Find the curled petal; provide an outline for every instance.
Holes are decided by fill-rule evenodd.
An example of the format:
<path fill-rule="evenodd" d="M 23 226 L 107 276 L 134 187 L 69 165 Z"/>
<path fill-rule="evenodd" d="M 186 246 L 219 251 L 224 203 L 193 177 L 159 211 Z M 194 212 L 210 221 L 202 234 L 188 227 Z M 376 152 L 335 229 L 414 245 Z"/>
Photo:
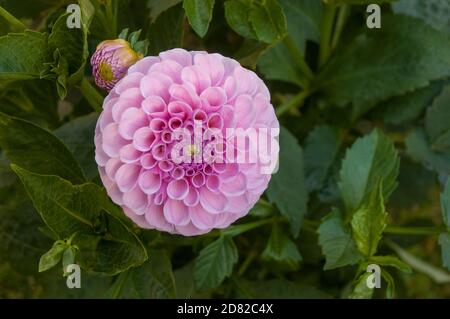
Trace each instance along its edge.
<path fill-rule="evenodd" d="M 221 193 L 215 193 L 211 191 L 204 187 L 200 191 L 200 202 L 203 208 L 207 211 L 213 214 L 217 214 L 222 212 L 226 210 L 228 202 L 227 198 Z"/>
<path fill-rule="evenodd" d="M 170 199 L 168 199 L 165 204 L 163 210 L 164 216 L 169 223 L 179 226 L 182 226 L 186 225 L 190 222 L 189 211 L 188 207 L 185 206 L 182 201 Z"/>

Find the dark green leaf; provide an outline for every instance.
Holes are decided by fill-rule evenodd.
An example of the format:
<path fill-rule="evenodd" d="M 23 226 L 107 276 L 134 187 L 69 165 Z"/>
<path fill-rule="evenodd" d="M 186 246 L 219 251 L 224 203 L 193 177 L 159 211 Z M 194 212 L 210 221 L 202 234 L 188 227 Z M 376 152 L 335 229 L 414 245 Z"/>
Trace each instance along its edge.
<path fill-rule="evenodd" d="M 357 249 L 356 245 L 352 237 L 350 228 L 344 224 L 344 222 L 339 211 L 335 209 L 331 213 L 324 217 L 318 230 L 319 238 L 319 243 L 322 247 L 322 251 L 326 258 L 326 263 L 323 269 L 328 270 L 355 264 L 361 260 L 362 256 Z"/>
<path fill-rule="evenodd" d="M 207 31 L 212 18 L 213 11 L 215 0 L 183 0 L 183 5 L 190 24 L 196 33 L 201 37 L 205 35 Z"/>
<path fill-rule="evenodd" d="M 57 176 L 43 175 L 36 174 L 15 165 L 11 165 L 13 169 L 19 177 L 24 185 L 35 207 L 48 227 L 62 238 L 66 238 L 78 231 L 87 231 L 92 230 L 95 222 L 99 215 L 103 203 L 98 201 L 103 195 L 103 191 L 98 185 L 90 183 L 75 186 L 69 182 Z"/>
<path fill-rule="evenodd" d="M 65 124 L 56 130 L 54 134 L 64 142 L 67 147 L 72 153 L 82 167 L 87 178 L 91 180 L 98 175 L 98 168 L 95 159 L 94 132 L 96 123 L 99 115 L 94 113 L 86 116 L 79 117 Z"/>
<path fill-rule="evenodd" d="M 49 62 L 51 55 L 47 48 L 47 35 L 45 34 L 31 31 L 26 31 L 25 33 L 11 34 L 0 37 L 0 56 L 2 57 L 0 60 L 0 87 L 4 87 L 4 85 L 13 81 L 23 80 L 38 79 L 44 67 L 44 63 Z"/>
<path fill-rule="evenodd" d="M 307 85 L 305 78 L 309 77 L 302 70 L 298 60 L 303 58 L 307 40 L 318 42 L 320 21 L 322 14 L 322 2 L 314 0 L 305 0 L 301 1 L 293 0 L 282 0 L 278 2 L 283 9 L 287 22 L 288 34 L 284 41 L 269 49 L 262 55 L 258 62 L 259 69 L 267 79 L 279 80 L 293 83 L 303 87 Z"/>
<path fill-rule="evenodd" d="M 273 43 L 278 41 L 286 35 L 287 29 L 286 19 L 282 10 L 276 0 L 266 0 L 259 4 L 253 5 L 250 10 L 249 18 L 258 39 L 263 42 L 269 43 Z"/>
<path fill-rule="evenodd" d="M 319 126 L 310 132 L 306 140 L 304 156 L 306 177 L 306 182 L 309 191 L 319 190 L 324 184 L 330 173 L 331 168 L 339 153 L 340 147 L 341 145 L 340 134 L 338 130 L 329 126 Z"/>
<path fill-rule="evenodd" d="M 302 221 L 307 212 L 307 203 L 308 197 L 305 182 L 303 167 L 303 152 L 296 139 L 287 129 L 281 127 L 280 136 L 280 147 L 279 170 L 272 176 L 267 193 L 269 200 L 277 205 L 282 215 L 286 216 L 290 222 L 292 234 L 297 237 Z"/>
<path fill-rule="evenodd" d="M 273 228 L 266 247 L 262 254 L 263 257 L 272 260 L 279 262 L 285 263 L 291 267 L 296 268 L 302 259 L 297 247 L 293 241 L 285 234 L 279 226 L 275 224 Z"/>
<path fill-rule="evenodd" d="M 184 32 L 183 28 L 185 17 L 184 11 L 181 5 L 176 5 L 163 12 L 150 26 L 147 38 L 149 41 L 149 55 L 156 55 L 163 51 L 174 48 L 182 47 L 182 41 Z"/>
<path fill-rule="evenodd" d="M 357 140 L 347 152 L 343 162 L 340 174 L 341 178 L 339 185 L 343 199 L 349 214 L 353 213 L 366 201 L 376 188 L 380 180 L 382 181 L 383 198 L 387 199 L 396 187 L 397 183 L 396 179 L 399 171 L 399 157 L 391 140 L 376 129 L 371 134 Z"/>
<path fill-rule="evenodd" d="M 245 38 L 257 40 L 256 34 L 250 21 L 250 2 L 246 0 L 229 0 L 225 2 L 225 16 L 228 23 L 233 30 Z"/>
<path fill-rule="evenodd" d="M 232 238 L 227 236 L 223 236 L 218 239 L 203 249 L 200 253 L 195 262 L 194 275 L 195 284 L 198 289 L 203 290 L 219 286 L 225 278 L 231 275 L 234 266 L 238 260 L 238 252 Z"/>
<path fill-rule="evenodd" d="M 432 26 L 439 30 L 449 33 L 450 31 L 450 3 L 446 0 L 429 0 L 425 1 L 421 0 L 398 0 L 392 4 L 393 11 L 400 14 L 404 14 L 419 18 L 423 20 Z"/>
<path fill-rule="evenodd" d="M 279 5 L 276 0 L 253 1 L 247 0 L 228 0 L 225 4 L 225 15 L 228 23 L 234 31 L 246 38 L 252 39 L 256 39 L 262 42 L 269 43 L 274 43 L 282 39 L 287 34 L 287 23 L 282 9 Z"/>
<path fill-rule="evenodd" d="M 84 179 L 81 169 L 71 153 L 61 141 L 49 132 L 29 122 L 7 116 L 4 114 L 0 113 L 0 145 L 4 149 L 5 153 L 12 163 L 39 174 L 56 175 L 75 183 L 81 183 Z"/>
<path fill-rule="evenodd" d="M 174 278 L 172 271 L 172 267 L 171 262 L 166 253 L 162 251 L 151 251 L 152 260 L 146 262 L 140 266 L 129 270 L 125 283 L 119 297 L 126 298 L 155 299 L 176 298 L 176 290 Z M 116 284 L 120 284 L 119 279 Z"/>
<path fill-rule="evenodd" d="M 425 126 L 427 134 L 431 143 L 432 149 L 438 151 L 450 151 L 450 85 L 445 87 L 441 94 L 435 99 L 431 107 L 427 111 L 425 122 Z"/>
<path fill-rule="evenodd" d="M 450 73 L 450 46 L 450 41 L 442 34 L 436 31 L 419 20 L 405 16 L 383 16 L 383 26 L 380 30 L 368 32 L 359 36 L 348 46 L 338 53 L 328 64 L 317 80 L 317 84 L 326 94 L 330 102 L 339 106 L 353 105 L 353 117 L 356 118 L 378 103 L 391 97 L 401 95 L 414 90 L 425 87 L 432 81 L 447 77 Z M 419 46 L 422 50 L 416 50 Z M 384 50 L 379 50 L 380 46 Z"/>
<path fill-rule="evenodd" d="M 425 133 L 422 129 L 413 129 L 408 135 L 405 141 L 406 146 L 406 150 L 409 156 L 414 160 L 422 164 L 429 169 L 442 173 L 446 174 L 450 173 L 450 153 L 438 152 L 433 151 L 429 145 L 427 137 Z"/>
<path fill-rule="evenodd" d="M 442 90 L 442 83 L 438 81 L 426 87 L 407 94 L 392 98 L 383 104 L 385 111 L 383 116 L 385 121 L 392 124 L 403 124 L 414 120 L 418 118 L 424 110 Z"/>

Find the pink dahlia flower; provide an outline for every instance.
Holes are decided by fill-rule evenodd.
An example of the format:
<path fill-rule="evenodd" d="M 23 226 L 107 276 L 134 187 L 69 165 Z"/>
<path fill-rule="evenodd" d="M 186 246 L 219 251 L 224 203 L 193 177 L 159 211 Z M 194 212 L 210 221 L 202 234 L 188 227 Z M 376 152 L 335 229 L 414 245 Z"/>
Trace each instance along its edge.
<path fill-rule="evenodd" d="M 130 43 L 122 39 L 118 39 L 114 40 L 105 40 L 98 45 L 91 59 L 91 63 L 96 84 L 101 88 L 107 91 L 111 90 L 114 86 L 126 73 L 129 67 L 142 58 L 142 55 L 136 52 L 131 48 Z"/>
<path fill-rule="evenodd" d="M 174 49 L 141 60 L 129 68 L 127 75 L 117 83 L 105 99 L 95 133 L 96 157 L 101 178 L 111 199 L 123 208 L 125 214 L 140 227 L 189 236 L 203 234 L 215 228 L 225 228 L 238 219 L 246 215 L 267 187 L 273 170 L 273 165 L 268 167 L 269 159 L 276 159 L 278 154 L 278 144 L 270 143 L 279 130 L 279 124 L 270 101 L 269 91 L 261 79 L 253 72 L 244 68 L 236 61 L 218 54 L 209 54 L 205 52 L 189 52 L 182 49 Z M 243 143 L 236 142 L 239 130 L 248 130 L 262 131 L 261 140 L 246 135 Z M 260 146 L 257 156 L 250 157 L 258 142 Z"/>

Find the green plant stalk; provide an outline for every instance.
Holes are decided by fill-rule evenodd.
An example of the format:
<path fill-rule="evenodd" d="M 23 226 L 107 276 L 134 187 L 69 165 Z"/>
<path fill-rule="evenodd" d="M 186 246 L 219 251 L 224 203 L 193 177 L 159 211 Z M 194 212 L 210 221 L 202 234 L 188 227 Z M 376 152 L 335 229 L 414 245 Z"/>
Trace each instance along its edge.
<path fill-rule="evenodd" d="M 306 78 L 306 86 L 308 86 L 309 80 L 311 80 L 314 76 L 313 72 L 309 66 L 306 62 L 303 54 L 295 45 L 292 40 L 290 36 L 286 36 L 283 41 L 289 51 L 294 58 L 295 60 L 296 65 L 299 67 L 303 74 Z"/>
<path fill-rule="evenodd" d="M 7 11 L 2 7 L 0 5 L 0 16 L 1 16 L 7 20 L 13 27 L 23 31 L 26 29 L 26 26 L 19 20 Z"/>
<path fill-rule="evenodd" d="M 393 226 L 387 226 L 384 232 L 384 233 L 402 235 L 438 235 L 446 230 L 442 227 L 415 227 Z"/>
<path fill-rule="evenodd" d="M 319 67 L 323 66 L 328 60 L 330 56 L 331 52 L 331 48 L 330 46 L 331 42 L 331 38 L 334 24 L 336 9 L 335 5 L 325 5 L 323 16 L 321 23 L 320 51 L 319 54 Z"/>
<path fill-rule="evenodd" d="M 84 77 L 81 82 L 80 86 L 79 87 L 81 93 L 95 111 L 100 113 L 102 111 L 103 97 L 91 84 L 88 80 Z"/>
<path fill-rule="evenodd" d="M 283 104 L 276 109 L 276 115 L 279 117 L 293 108 L 301 106 L 304 102 L 306 98 L 310 95 L 310 91 L 306 90 L 303 91 L 299 93 L 284 104 Z"/>
<path fill-rule="evenodd" d="M 225 229 L 220 232 L 221 235 L 230 236 L 235 236 L 240 234 L 268 224 L 274 223 L 275 222 L 284 220 L 284 218 L 279 216 L 275 216 L 277 217 L 272 217 L 270 218 L 257 221 L 245 224 L 238 225 L 234 226 L 230 226 L 229 228 Z"/>
<path fill-rule="evenodd" d="M 336 28 L 332 39 L 331 46 L 331 50 L 334 50 L 337 46 L 339 42 L 341 35 L 345 25 L 350 7 L 350 5 L 344 4 L 339 8 L 339 12 L 337 17 Z"/>
<path fill-rule="evenodd" d="M 109 23 L 108 25 L 110 26 L 111 32 L 114 38 L 117 36 L 117 12 L 118 0 L 114 1 L 115 0 L 108 0 L 106 4 L 106 16 Z"/>

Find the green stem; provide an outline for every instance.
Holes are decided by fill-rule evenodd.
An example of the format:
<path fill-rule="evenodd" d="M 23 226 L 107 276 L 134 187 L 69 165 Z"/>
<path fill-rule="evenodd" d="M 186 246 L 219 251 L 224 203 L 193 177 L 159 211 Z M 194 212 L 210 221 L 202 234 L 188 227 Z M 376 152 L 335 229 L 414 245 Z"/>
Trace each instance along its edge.
<path fill-rule="evenodd" d="M 306 98 L 310 95 L 310 91 L 306 90 L 303 91 L 299 93 L 284 104 L 280 106 L 276 109 L 276 115 L 279 117 L 290 110 L 291 109 L 295 107 L 303 105 L 304 102 Z"/>
<path fill-rule="evenodd" d="M 109 23 L 110 29 L 113 36 L 114 39 L 117 35 L 117 22 L 116 15 L 117 11 L 116 8 L 116 4 L 119 2 L 116 0 L 108 0 L 106 4 L 106 13 L 107 19 Z"/>
<path fill-rule="evenodd" d="M 129 274 L 128 270 L 124 272 L 120 273 L 114 284 L 111 289 L 112 289 L 110 295 L 112 299 L 116 299 L 120 297 L 121 293 L 126 282 Z"/>
<path fill-rule="evenodd" d="M 437 235 L 446 230 L 441 227 L 414 227 L 392 226 L 387 226 L 384 232 L 387 233 L 391 234 L 406 235 Z"/>
<path fill-rule="evenodd" d="M 20 30 L 20 31 L 24 31 L 26 28 L 26 26 L 19 20 L 7 11 L 2 7 L 0 5 L 0 16 L 1 16 L 7 20 L 13 27 Z"/>
<path fill-rule="evenodd" d="M 305 77 L 306 77 L 305 83 L 305 87 L 307 87 L 309 82 L 314 76 L 313 72 L 309 66 L 306 62 L 303 54 L 295 45 L 292 40 L 290 36 L 286 36 L 283 41 L 289 51 L 294 59 L 295 59 L 296 64 L 300 69 Z"/>
<path fill-rule="evenodd" d="M 262 226 L 273 223 L 279 221 L 284 220 L 284 218 L 279 216 L 275 216 L 277 217 L 272 217 L 270 218 L 257 221 L 245 224 L 238 225 L 232 226 L 218 233 L 219 234 L 230 236 L 235 236 Z"/>
<path fill-rule="evenodd" d="M 335 5 L 325 5 L 325 7 L 321 24 L 320 50 L 319 57 L 319 66 L 323 66 L 327 62 L 329 58 L 331 53 L 330 46 L 330 42 L 333 28 L 336 9 Z"/>
<path fill-rule="evenodd" d="M 86 78 L 83 78 L 81 82 L 80 89 L 81 93 L 91 106 L 96 112 L 100 112 L 102 111 L 103 97 L 90 83 Z"/>
<path fill-rule="evenodd" d="M 340 7 L 337 19 L 335 32 L 331 43 L 331 49 L 334 50 L 337 46 L 339 42 L 341 35 L 345 25 L 350 7 L 349 5 L 345 4 Z"/>
<path fill-rule="evenodd" d="M 251 264 L 254 259 L 258 254 L 259 253 L 255 250 L 251 250 L 239 269 L 238 272 L 239 275 L 242 276 Z"/>

